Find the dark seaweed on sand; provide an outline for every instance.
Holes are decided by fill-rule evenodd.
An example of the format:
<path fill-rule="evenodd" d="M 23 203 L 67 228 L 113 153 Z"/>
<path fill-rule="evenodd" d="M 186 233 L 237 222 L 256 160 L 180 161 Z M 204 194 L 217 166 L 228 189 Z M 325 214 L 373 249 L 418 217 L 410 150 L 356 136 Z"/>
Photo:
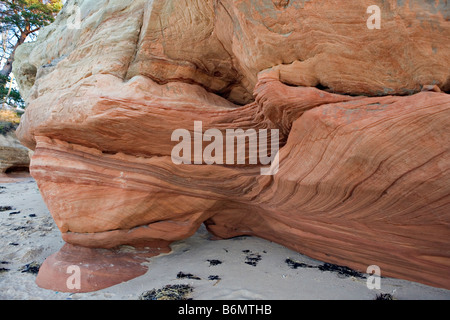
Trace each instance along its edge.
<path fill-rule="evenodd" d="M 206 261 L 210 263 L 210 266 L 216 266 L 222 264 L 222 261 L 218 260 L 208 260 Z"/>
<path fill-rule="evenodd" d="M 306 268 L 316 268 L 316 267 L 309 265 L 308 265 L 304 263 L 298 262 L 290 258 L 286 259 L 285 261 L 291 269 Z"/>
<path fill-rule="evenodd" d="M 375 300 L 394 300 L 393 296 L 391 294 L 387 293 L 388 294 L 382 293 L 378 294 L 377 293 Z"/>
<path fill-rule="evenodd" d="M 186 274 L 182 272 L 179 272 L 177 275 L 177 279 L 186 279 L 197 280 L 201 280 L 201 278 L 196 276 L 192 274 Z"/>
<path fill-rule="evenodd" d="M 22 267 L 19 271 L 20 271 L 23 273 L 39 274 L 38 273 L 41 265 L 40 264 L 36 262 L 32 262 L 32 263 L 26 265 Z"/>
<path fill-rule="evenodd" d="M 324 265 L 314 266 L 310 265 L 296 261 L 290 258 L 289 258 L 285 260 L 285 262 L 291 269 L 306 268 L 316 268 L 324 272 L 329 272 L 336 273 L 340 276 L 345 277 L 353 277 L 365 279 L 365 275 L 361 273 L 344 266 L 340 266 L 328 263 L 322 264 Z"/>
<path fill-rule="evenodd" d="M 177 301 L 186 300 L 193 300 L 190 298 L 188 298 L 189 294 L 193 292 L 193 287 L 185 284 L 179 285 L 168 285 L 160 289 L 153 289 L 150 291 L 144 292 L 139 298 L 139 300 L 173 300 Z"/>
<path fill-rule="evenodd" d="M 254 253 L 249 250 L 243 250 L 242 252 L 247 254 L 245 259 L 245 263 L 254 267 L 256 267 L 259 262 L 260 260 L 261 262 L 262 258 L 260 254 Z"/>
<path fill-rule="evenodd" d="M 366 277 L 361 273 L 344 266 L 340 266 L 332 264 L 326 263 L 325 264 L 318 267 L 320 271 L 327 271 L 336 273 L 339 275 L 346 277 L 353 277 L 365 279 Z"/>

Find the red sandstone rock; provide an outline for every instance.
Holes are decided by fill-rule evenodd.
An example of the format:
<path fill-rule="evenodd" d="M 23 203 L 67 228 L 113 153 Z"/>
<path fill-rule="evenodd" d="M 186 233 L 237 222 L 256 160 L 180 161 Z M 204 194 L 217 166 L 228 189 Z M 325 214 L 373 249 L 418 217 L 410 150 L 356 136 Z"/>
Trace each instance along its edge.
<path fill-rule="evenodd" d="M 66 244 L 59 252 L 49 257 L 43 264 L 40 269 L 36 282 L 39 286 L 45 289 L 57 291 L 79 293 L 96 291 L 122 283 L 145 274 L 149 268 L 142 263 L 148 262 L 148 258 L 162 253 L 166 253 L 171 250 L 167 248 L 159 249 L 138 249 L 128 250 L 125 248 L 112 250 L 84 248 Z"/>
<path fill-rule="evenodd" d="M 263 5 L 264 1 L 141 1 L 124 1 L 115 8 L 102 1 L 81 2 L 85 15 L 80 30 L 65 28 L 67 16 L 62 15 L 41 34 L 37 43 L 24 45 L 16 55 L 15 73 L 29 103 L 18 134 L 24 144 L 35 150 L 31 171 L 66 243 L 91 248 L 114 248 L 120 245 L 157 246 L 190 237 L 203 222 L 214 235 L 225 238 L 241 235 L 255 235 L 280 243 L 314 258 L 363 271 L 370 265 L 379 265 L 384 275 L 416 281 L 450 289 L 450 264 L 449 149 L 450 97 L 445 93 L 449 88 L 450 24 L 440 4 L 384 1 L 382 30 L 370 30 L 366 27 L 368 0 L 332 8 L 328 2 L 306 2 L 274 1 L 274 7 Z M 170 137 L 176 129 L 187 129 L 194 137 L 194 121 L 201 121 L 203 133 L 212 128 L 224 133 L 228 129 L 280 129 L 279 171 L 273 176 L 261 176 L 261 165 L 175 165 L 170 156 L 176 144 Z M 44 287 L 53 273 L 64 272 L 55 267 L 60 255 L 48 260 L 41 272 L 39 284 Z M 52 289 L 64 290 L 63 283 Z"/>

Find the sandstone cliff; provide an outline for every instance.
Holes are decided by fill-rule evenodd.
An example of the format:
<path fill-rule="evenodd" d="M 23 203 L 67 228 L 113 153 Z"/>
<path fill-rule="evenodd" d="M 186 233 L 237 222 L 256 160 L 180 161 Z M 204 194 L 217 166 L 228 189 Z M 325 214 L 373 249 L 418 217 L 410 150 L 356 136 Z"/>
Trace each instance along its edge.
<path fill-rule="evenodd" d="M 355 2 L 242 0 L 157 0 L 85 1 L 68 1 L 80 7 L 80 11 L 63 9 L 56 22 L 42 31 L 37 42 L 23 45 L 17 52 L 14 72 L 29 105 L 17 134 L 24 144 L 35 151 L 31 171 L 67 243 L 88 247 L 112 248 L 122 244 L 159 246 L 191 236 L 203 222 L 214 235 L 225 238 L 241 235 L 254 235 L 275 241 L 315 258 L 365 271 L 368 265 L 380 265 L 384 275 L 403 278 L 450 289 L 450 215 L 449 152 L 450 96 L 450 35 L 449 8 L 446 1 L 359 1 Z M 175 144 L 170 138 L 175 129 L 186 129 L 194 133 L 194 121 L 203 122 L 203 131 L 211 129 L 277 129 L 280 133 L 279 170 L 275 176 L 260 176 L 260 166 L 243 165 L 175 165 L 170 157 Z M 368 29 L 367 7 L 377 4 L 381 10 L 381 29 Z M 79 12 L 80 28 L 73 24 Z"/>

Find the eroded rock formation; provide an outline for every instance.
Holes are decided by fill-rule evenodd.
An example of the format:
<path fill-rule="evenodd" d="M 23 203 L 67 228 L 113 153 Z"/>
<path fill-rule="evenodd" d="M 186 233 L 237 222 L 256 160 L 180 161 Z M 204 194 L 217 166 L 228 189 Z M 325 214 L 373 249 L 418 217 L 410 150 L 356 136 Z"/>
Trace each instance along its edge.
<path fill-rule="evenodd" d="M 22 171 L 28 171 L 29 166 L 30 162 L 29 150 L 22 145 L 21 144 L 14 133 L 16 125 L 8 122 L 0 122 L 0 174 L 9 172 Z"/>
<path fill-rule="evenodd" d="M 121 245 L 157 246 L 190 237 L 203 222 L 214 235 L 223 238 L 244 235 L 254 235 L 275 241 L 314 258 L 364 271 L 370 264 L 380 266 L 384 276 L 398 277 L 450 289 L 450 235 L 449 172 L 450 76 L 450 27 L 448 5 L 443 1 L 360 1 L 334 6 L 325 1 L 214 0 L 164 1 L 86 1 L 68 1 L 80 7 L 81 28 L 76 27 L 77 10 L 64 9 L 55 23 L 43 30 L 36 43 L 23 45 L 17 53 L 13 71 L 29 104 L 18 133 L 22 143 L 35 150 L 31 170 L 65 241 L 73 245 L 95 248 L 114 248 Z M 212 129 L 274 129 L 279 130 L 279 169 L 275 175 L 261 176 L 261 165 L 175 165 L 170 157 L 176 143 L 170 138 L 176 129 L 188 129 L 194 137 L 194 121 L 201 121 L 203 132 Z M 371 4 L 381 7 L 382 29 L 367 29 L 367 9 Z M 51 265 L 40 273 L 50 273 Z"/>

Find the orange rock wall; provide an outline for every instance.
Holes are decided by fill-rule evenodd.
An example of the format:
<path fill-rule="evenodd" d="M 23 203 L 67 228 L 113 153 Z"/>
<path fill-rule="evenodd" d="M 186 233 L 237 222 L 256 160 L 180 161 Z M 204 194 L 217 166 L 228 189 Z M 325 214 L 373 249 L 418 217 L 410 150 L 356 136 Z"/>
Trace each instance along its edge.
<path fill-rule="evenodd" d="M 325 1 L 254 1 L 232 0 L 140 1 L 113 3 L 102 1 L 81 1 L 81 29 L 67 28 L 70 12 L 63 12 L 55 22 L 41 33 L 36 43 L 23 45 L 18 52 L 14 70 L 29 105 L 18 132 L 20 140 L 35 152 L 30 169 L 66 242 L 79 246 L 109 248 L 124 244 L 139 245 L 180 240 L 191 236 L 203 222 L 214 235 L 225 238 L 241 235 L 254 235 L 280 243 L 315 258 L 365 271 L 368 265 L 378 264 L 384 274 L 450 289 L 450 230 L 449 137 L 450 111 L 450 34 L 449 9 L 444 1 L 367 1 L 332 3 Z M 176 143 L 170 139 L 174 129 L 186 129 L 193 133 L 195 121 L 202 121 L 204 129 L 277 129 L 280 133 L 279 170 L 275 176 L 261 176 L 259 165 L 174 165 L 170 155 Z M 381 30 L 367 29 L 367 7 L 375 4 L 381 8 Z"/>

